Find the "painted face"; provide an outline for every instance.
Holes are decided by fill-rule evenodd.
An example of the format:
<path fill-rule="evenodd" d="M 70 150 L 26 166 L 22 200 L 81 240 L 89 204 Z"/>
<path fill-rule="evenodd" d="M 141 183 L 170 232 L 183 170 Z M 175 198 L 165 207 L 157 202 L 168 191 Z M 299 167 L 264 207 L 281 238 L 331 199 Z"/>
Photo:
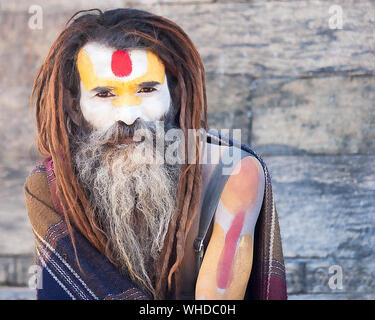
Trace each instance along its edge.
<path fill-rule="evenodd" d="M 162 62 L 153 52 L 139 49 L 129 50 L 119 50 L 94 42 L 89 42 L 78 52 L 77 65 L 81 81 L 80 85 L 81 89 L 80 105 L 84 118 L 97 129 L 107 129 L 119 119 L 128 125 L 132 125 L 137 118 L 147 121 L 158 121 L 169 109 L 171 100 L 164 66 Z"/>

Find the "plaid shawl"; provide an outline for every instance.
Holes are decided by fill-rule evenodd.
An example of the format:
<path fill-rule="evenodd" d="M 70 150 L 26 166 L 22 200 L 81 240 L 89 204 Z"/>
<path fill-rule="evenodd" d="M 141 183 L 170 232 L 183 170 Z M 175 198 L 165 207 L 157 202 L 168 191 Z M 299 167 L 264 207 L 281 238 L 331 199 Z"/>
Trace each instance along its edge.
<path fill-rule="evenodd" d="M 150 299 L 133 284 L 130 280 L 119 273 L 109 260 L 90 244 L 88 240 L 75 230 L 74 237 L 81 269 L 77 266 L 74 250 L 68 229 L 64 220 L 60 204 L 56 196 L 56 181 L 52 159 L 47 158 L 33 170 L 27 179 L 25 185 L 26 206 L 35 237 L 37 262 L 42 268 L 42 282 L 38 285 L 37 294 L 37 299 L 99 299 L 120 300 L 124 299 L 135 300 Z M 239 143 L 210 130 L 207 135 L 209 141 L 238 147 L 257 158 L 263 166 L 265 177 L 265 192 L 262 207 L 255 227 L 253 265 L 250 280 L 246 289 L 245 299 L 269 300 L 283 300 L 287 299 L 284 261 L 277 213 L 273 196 L 270 175 L 266 165 L 262 158 L 249 146 Z M 187 256 L 194 256 L 194 250 L 192 246 L 188 249 Z M 194 290 L 190 290 L 190 296 L 194 298 Z M 192 260 L 186 263 L 191 264 Z M 187 270 L 192 271 L 188 266 Z"/>
<path fill-rule="evenodd" d="M 24 188 L 27 208 L 35 239 L 37 264 L 41 267 L 42 272 L 37 284 L 37 299 L 46 300 L 139 300 L 150 299 L 142 292 L 127 278 L 121 275 L 109 260 L 90 244 L 88 240 L 77 231 L 73 232 L 81 270 L 77 264 L 71 238 L 58 201 L 55 193 L 56 189 L 56 181 L 51 158 L 47 158 L 35 168 L 27 179 Z"/>

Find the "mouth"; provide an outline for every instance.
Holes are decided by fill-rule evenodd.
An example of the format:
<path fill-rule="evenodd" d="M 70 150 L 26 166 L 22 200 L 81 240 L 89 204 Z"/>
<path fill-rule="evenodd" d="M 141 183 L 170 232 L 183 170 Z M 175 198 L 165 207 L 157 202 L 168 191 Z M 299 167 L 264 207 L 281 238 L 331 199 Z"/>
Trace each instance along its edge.
<path fill-rule="evenodd" d="M 127 144 L 140 143 L 144 141 L 145 139 L 145 137 L 142 137 L 141 140 L 134 140 L 134 138 L 132 137 L 125 137 L 127 138 L 122 138 L 118 139 L 117 143 L 120 144 Z"/>
<path fill-rule="evenodd" d="M 114 146 L 119 145 L 128 145 L 140 143 L 144 141 L 147 135 L 142 133 L 143 134 L 134 134 L 139 130 L 144 130 L 144 126 L 138 118 L 132 126 L 127 125 L 121 121 L 117 121 L 112 128 L 108 130 L 110 137 L 107 139 L 106 144 Z"/>

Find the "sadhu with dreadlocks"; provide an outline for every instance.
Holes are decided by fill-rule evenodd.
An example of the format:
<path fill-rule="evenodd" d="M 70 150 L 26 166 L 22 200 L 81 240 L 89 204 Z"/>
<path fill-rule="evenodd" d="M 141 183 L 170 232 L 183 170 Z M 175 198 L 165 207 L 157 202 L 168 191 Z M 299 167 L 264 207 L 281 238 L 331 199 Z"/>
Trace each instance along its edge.
<path fill-rule="evenodd" d="M 190 39 L 180 27 L 165 18 L 140 10 L 119 9 L 107 11 L 91 10 L 74 15 L 52 46 L 34 84 L 32 101 L 36 114 L 38 149 L 46 158 L 34 169 L 25 184 L 26 202 L 35 237 L 39 271 L 36 278 L 37 299 L 205 299 L 284 298 L 285 282 L 277 219 L 264 162 L 255 153 L 247 152 L 218 136 L 189 134 L 194 131 L 207 133 L 207 110 L 204 67 L 197 51 Z M 217 169 L 231 149 L 241 150 L 240 156 L 224 179 Z M 259 249 L 254 244 L 255 224 L 263 211 L 260 224 L 273 228 L 259 231 Z M 254 248 L 257 255 L 251 280 Z M 252 294 L 251 286 L 263 294 Z"/>

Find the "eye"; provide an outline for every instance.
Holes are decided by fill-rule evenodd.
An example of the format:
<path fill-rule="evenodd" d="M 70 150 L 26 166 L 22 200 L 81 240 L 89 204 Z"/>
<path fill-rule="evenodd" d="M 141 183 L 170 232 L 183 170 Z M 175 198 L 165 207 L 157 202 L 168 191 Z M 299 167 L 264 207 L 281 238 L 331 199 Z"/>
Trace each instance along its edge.
<path fill-rule="evenodd" d="M 140 88 L 137 92 L 138 93 L 150 93 L 156 91 L 157 91 L 157 89 L 153 87 L 144 87 Z"/>
<path fill-rule="evenodd" d="M 103 90 L 103 91 L 98 92 L 95 96 L 102 98 L 107 98 L 115 96 L 111 91 L 107 90 Z"/>

